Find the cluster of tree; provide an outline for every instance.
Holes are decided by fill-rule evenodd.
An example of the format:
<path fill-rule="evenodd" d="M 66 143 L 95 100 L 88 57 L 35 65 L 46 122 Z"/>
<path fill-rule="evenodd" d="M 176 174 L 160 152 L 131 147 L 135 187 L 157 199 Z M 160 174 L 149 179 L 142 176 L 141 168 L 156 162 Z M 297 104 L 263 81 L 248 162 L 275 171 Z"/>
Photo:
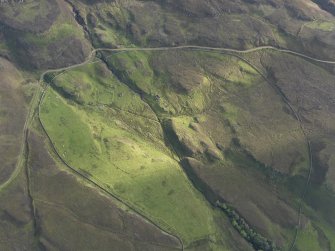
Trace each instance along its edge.
<path fill-rule="evenodd" d="M 43 76 L 43 81 L 48 84 L 50 84 L 54 81 L 53 80 L 57 75 L 57 73 L 48 73 Z"/>
<path fill-rule="evenodd" d="M 222 209 L 226 214 L 229 218 L 234 228 L 240 233 L 242 237 L 248 241 L 250 243 L 251 243 L 254 248 L 259 251 L 279 251 L 279 250 L 273 242 L 269 240 L 257 233 L 249 226 L 245 220 L 236 213 L 236 211 L 226 204 L 222 202 L 218 201 L 216 203 L 218 207 Z"/>

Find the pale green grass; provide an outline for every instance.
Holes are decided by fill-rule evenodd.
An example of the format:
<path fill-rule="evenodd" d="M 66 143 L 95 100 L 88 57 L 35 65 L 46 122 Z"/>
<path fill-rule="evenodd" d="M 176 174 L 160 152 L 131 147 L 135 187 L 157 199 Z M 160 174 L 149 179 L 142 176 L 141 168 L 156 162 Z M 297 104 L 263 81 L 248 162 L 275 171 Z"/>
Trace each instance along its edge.
<path fill-rule="evenodd" d="M 55 81 L 56 86 L 60 87 L 67 93 L 73 96 L 74 99 L 86 105 L 92 105 L 96 106 L 100 105 L 118 108 L 123 110 L 137 113 L 148 118 L 155 119 L 155 114 L 151 111 L 149 106 L 141 100 L 140 96 L 131 91 L 127 86 L 119 82 L 115 77 L 102 63 L 91 64 L 93 63 L 74 69 L 59 76 Z"/>
<path fill-rule="evenodd" d="M 66 158 L 66 155 L 73 156 L 70 160 L 70 164 L 79 164 L 84 156 L 88 159 L 90 159 L 90 165 L 94 165 L 96 162 L 96 157 L 98 153 L 98 148 L 94 141 L 90 128 L 84 123 L 79 115 L 70 106 L 66 106 L 63 99 L 52 91 L 49 91 L 45 97 L 45 100 L 41 110 L 41 118 L 51 136 L 57 138 L 56 146 L 62 157 Z M 64 128 L 64 130 L 59 130 L 59 128 Z"/>
<path fill-rule="evenodd" d="M 230 103 L 226 102 L 224 104 L 223 102 L 224 116 L 224 117 L 228 119 L 233 125 L 236 125 L 237 123 L 238 118 L 240 111 L 239 113 L 239 108 Z"/>
<path fill-rule="evenodd" d="M 176 133 L 178 138 L 182 141 L 187 142 L 189 147 L 195 152 L 204 152 L 209 149 L 213 152 L 218 156 L 222 156 L 220 152 L 212 141 L 210 137 L 208 136 L 200 125 L 200 124 L 194 122 L 194 118 L 185 116 L 181 116 L 172 118 L 172 124 Z"/>
<path fill-rule="evenodd" d="M 195 147 L 203 151 L 201 141 L 216 149 L 215 145 L 206 133 L 200 133 L 190 126 L 194 116 L 201 114 L 209 103 L 213 77 L 205 74 L 203 81 L 188 94 L 180 94 L 168 86 L 167 79 L 153 72 L 153 66 L 149 64 L 152 53 L 136 52 L 132 53 L 121 53 L 112 56 L 108 59 L 124 83 L 120 83 L 102 64 L 91 64 L 66 72 L 57 79 L 54 84 L 73 96 L 71 100 L 66 100 L 50 88 L 42 105 L 41 118 L 59 153 L 69 164 L 106 188 L 167 230 L 169 230 L 182 238 L 186 245 L 195 240 L 210 236 L 214 238 L 220 234 L 213 219 L 214 213 L 201 195 L 192 186 L 178 164 L 175 157 L 165 145 L 162 129 L 156 117 L 173 116 L 180 134 L 195 143 Z M 223 72 L 220 84 L 228 91 L 236 92 L 259 82 L 259 76 L 251 67 L 235 59 L 231 67 L 221 65 Z M 214 108 L 222 109 L 222 116 L 230 121 L 234 127 L 243 111 L 221 94 L 213 103 Z M 137 88 L 145 92 L 144 100 L 152 106 L 157 114 L 156 116 L 142 99 L 130 89 Z M 268 220 L 269 227 L 274 235 L 279 229 Z M 198 53 L 199 61 L 208 54 Z M 166 115 L 165 107 L 173 113 Z M 153 96 L 157 94 L 161 97 L 157 100 Z M 216 56 L 219 60 L 226 57 Z M 80 101 L 77 105 L 73 100 Z"/>
<path fill-rule="evenodd" d="M 208 102 L 208 93 L 211 87 L 210 80 L 205 76 L 203 77 L 203 81 L 201 85 L 188 94 L 178 93 L 170 86 L 168 74 L 158 74 L 153 72 L 152 67 L 149 62 L 151 57 L 160 56 L 155 53 L 141 52 L 133 52 L 129 53 L 124 53 L 115 55 L 109 59 L 109 63 L 119 71 L 129 85 L 133 85 L 147 94 L 147 98 L 151 105 L 157 112 L 162 113 L 174 114 L 176 115 L 181 114 L 200 113 L 205 109 Z M 158 95 L 160 97 L 158 101 L 154 97 Z"/>
<path fill-rule="evenodd" d="M 0 52 L 7 52 L 8 51 L 8 47 L 6 43 L 2 42 L 0 42 Z"/>
<path fill-rule="evenodd" d="M 28 42 L 40 47 L 48 46 L 50 44 L 55 43 L 66 38 L 71 37 L 75 37 L 85 41 L 84 34 L 73 19 L 74 18 L 66 13 L 61 13 L 57 18 L 50 28 L 42 33 L 34 34 L 28 32 L 25 36 L 25 40 Z"/>
<path fill-rule="evenodd" d="M 335 232 L 333 227 L 329 226 L 329 224 L 322 219 L 318 219 L 317 226 L 321 228 L 330 244 L 331 247 L 335 247 Z"/>
<path fill-rule="evenodd" d="M 256 75 L 254 74 L 258 75 L 258 72 L 252 67 L 248 64 L 241 60 L 237 62 L 239 63 L 238 64 L 240 67 L 240 71 L 243 71 L 248 73 L 252 75 L 252 74 Z"/>
<path fill-rule="evenodd" d="M 62 22 L 57 21 L 55 24 L 53 24 L 49 30 L 41 34 L 32 34 L 30 33 L 26 35 L 26 38 L 28 42 L 33 43 L 39 46 L 45 46 L 53 42 L 72 36 L 78 36 L 80 37 L 82 35 L 80 30 L 71 23 L 69 21 L 68 23 Z"/>
<path fill-rule="evenodd" d="M 245 87 L 249 87 L 254 85 L 255 84 L 259 81 L 259 74 L 249 65 L 242 61 L 238 61 L 239 68 L 233 65 L 230 69 L 230 72 L 227 78 L 227 80 L 235 84 L 241 85 Z"/>
<path fill-rule="evenodd" d="M 181 236 L 186 244 L 192 241 L 212 234 L 216 231 L 211 209 L 189 182 L 177 163 L 171 155 L 159 149 L 149 141 L 128 130 L 126 125 L 107 114 L 80 110 L 70 105 L 50 88 L 42 105 L 41 118 L 58 151 L 68 163 L 77 169 L 89 174 L 94 180 L 105 186 L 113 192 L 165 228 Z"/>
<path fill-rule="evenodd" d="M 93 31 L 98 38 L 101 43 L 105 46 L 114 46 L 118 45 L 120 46 L 131 47 L 132 45 L 131 41 L 128 40 L 126 32 L 125 32 L 127 24 L 131 18 L 129 14 L 125 8 L 120 8 L 119 4 L 104 3 L 100 3 L 98 9 L 99 7 L 99 19 L 97 19 L 93 29 Z M 117 22 L 118 26 L 123 28 L 117 28 L 112 26 L 110 21 L 112 16 Z M 92 12 L 89 8 L 86 12 Z"/>
<path fill-rule="evenodd" d="M 298 250 L 307 251 L 313 251 L 322 250 L 318 241 L 318 235 L 317 231 L 313 228 L 311 224 L 308 224 L 305 229 L 300 230 L 298 235 L 296 243 L 296 248 L 297 246 Z"/>
<path fill-rule="evenodd" d="M 117 45 L 119 46 L 121 45 L 126 47 L 130 47 L 132 45 L 131 44 L 123 35 L 116 31 L 104 26 L 101 26 L 96 28 L 95 27 L 94 31 L 101 41 L 103 43 L 107 45 L 113 46 Z"/>
<path fill-rule="evenodd" d="M 315 20 L 317 21 L 310 22 L 306 24 L 306 27 L 313 29 L 316 29 L 328 32 L 333 31 L 335 27 L 335 23 L 333 22 L 327 21 L 323 21 Z"/>
<path fill-rule="evenodd" d="M 127 76 L 131 82 L 146 93 L 152 95 L 157 94 L 159 86 L 153 84 L 153 71 L 149 64 L 148 58 L 150 53 L 143 52 L 137 51 L 129 53 L 123 53 L 117 54 L 108 60 L 119 69 L 127 72 Z"/>

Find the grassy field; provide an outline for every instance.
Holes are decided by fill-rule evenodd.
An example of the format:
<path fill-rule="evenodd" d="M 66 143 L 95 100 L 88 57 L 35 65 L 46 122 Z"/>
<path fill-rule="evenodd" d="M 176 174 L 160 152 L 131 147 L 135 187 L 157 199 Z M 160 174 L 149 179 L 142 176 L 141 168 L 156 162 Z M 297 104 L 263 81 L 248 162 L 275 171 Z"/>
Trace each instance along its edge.
<path fill-rule="evenodd" d="M 139 96 L 130 91 L 128 87 L 118 81 L 116 77 L 102 64 L 89 64 L 79 69 L 75 69 L 66 74 L 62 75 L 55 80 L 55 85 L 77 102 L 85 105 L 96 106 L 104 106 L 116 108 L 127 111 L 136 112 L 151 119 L 155 119 L 155 114 L 151 111 L 149 106 L 142 102 Z"/>
<path fill-rule="evenodd" d="M 251 61 L 270 79 L 268 83 L 250 65 L 234 56 L 189 50 L 109 52 L 98 52 L 103 61 L 64 72 L 51 83 L 41 107 L 40 117 L 55 147 L 64 161 L 88 178 L 99 184 L 166 230 L 181 237 L 188 249 L 193 251 L 214 250 L 250 251 L 251 247 L 243 233 L 234 230 L 226 214 L 210 206 L 208 200 L 214 205 L 218 197 L 228 204 L 259 234 L 274 242 L 284 250 L 288 250 L 295 232 L 302 191 L 305 187 L 310 165 L 305 133 L 311 142 L 313 165 L 308 192 L 304 198 L 301 220 L 295 251 L 328 251 L 335 247 L 335 168 L 334 68 L 279 51 L 265 50 L 241 55 Z M 161 237 L 175 248 L 179 244 L 140 217 L 135 217 L 131 209 L 120 203 L 114 205 L 112 196 L 103 195 L 98 186 L 90 185 L 79 175 L 72 175 L 42 138 L 36 139 L 41 129 L 39 124 L 29 130 L 27 143 L 21 136 L 28 105 L 36 89 L 38 75 L 46 69 L 55 69 L 83 62 L 92 48 L 161 47 L 188 45 L 245 49 L 268 45 L 299 52 L 315 58 L 335 60 L 334 34 L 335 18 L 312 1 L 293 0 L 262 1 L 196 0 L 181 1 L 23 0 L 3 0 L 0 4 L 0 132 L 0 250 L 35 249 L 39 239 L 47 249 L 102 250 L 113 248 L 121 250 L 160 250 Z M 179 160 L 191 160 L 189 177 L 181 169 Z M 37 207 L 38 219 L 34 234 L 32 207 Z M 291 105 L 299 113 L 305 132 L 291 110 Z M 17 162 L 20 147 L 28 145 L 27 149 Z M 273 90 L 275 84 L 281 92 Z M 27 165 L 21 165 L 27 157 Z"/>
<path fill-rule="evenodd" d="M 77 37 L 81 37 L 82 35 L 81 31 L 77 27 L 72 24 L 68 22 L 63 23 L 63 21 L 64 20 L 60 19 L 58 20 L 62 20 L 62 21 L 62 22 L 57 22 L 53 24 L 49 30 L 43 33 L 37 35 L 32 33 L 27 34 L 26 37 L 26 41 L 40 47 L 49 45 L 50 44 L 56 42 L 65 38 L 73 36 Z"/>
<path fill-rule="evenodd" d="M 259 132 L 257 120 L 269 116 L 268 111 L 263 105 L 267 98 L 281 102 L 260 78 L 253 68 L 238 60 L 212 53 L 179 52 L 175 53 L 147 53 L 136 52 L 108 55 L 108 66 L 116 72 L 116 77 L 102 64 L 88 64 L 60 75 L 53 84 L 58 93 L 50 88 L 41 109 L 41 118 L 61 156 L 72 166 L 116 194 L 162 226 L 181 236 L 186 243 L 217 233 L 212 211 L 190 184 L 177 163 L 176 158 L 165 145 L 162 127 L 156 118 L 171 119 L 172 128 L 183 146 L 197 156 L 202 154 L 219 159 L 224 158 L 215 143 L 226 145 L 230 138 L 218 136 L 221 127 L 208 131 L 213 125 L 207 124 L 213 115 L 204 108 L 224 111 L 221 115 L 217 115 L 219 120 L 229 120 L 230 126 L 236 127 L 236 133 L 243 143 L 253 151 L 264 148 L 259 142 L 251 140 L 250 135 L 244 135 L 241 127 L 255 128 Z M 287 236 L 286 231 L 253 208 L 254 213 L 262 222 L 260 227 L 266 227 L 271 237 L 276 232 Z M 271 134 L 272 124 L 264 121 L 265 130 L 269 131 L 269 137 L 262 137 L 266 145 L 274 143 Z M 173 66 L 176 59 L 185 63 L 182 70 L 184 75 L 178 73 L 179 68 Z M 259 91 L 266 93 L 269 97 L 251 98 Z M 225 189 L 237 189 L 234 185 L 227 183 Z M 251 101 L 248 105 L 240 99 L 238 95 Z M 265 202 L 254 198 L 251 203 L 260 204 Z M 281 205 L 289 214 L 293 214 L 286 205 Z M 265 197 L 272 200 L 274 195 L 266 193 Z M 275 104 L 271 109 L 280 110 Z M 282 111 L 278 116 L 287 117 Z M 241 190 L 233 193 L 244 194 Z M 184 86 L 188 91 L 180 91 Z M 196 64 L 187 64 L 193 60 Z M 261 191 L 261 187 L 252 188 Z M 276 213 L 276 217 L 280 217 L 280 212 Z M 144 93 L 139 96 L 136 92 Z M 244 208 L 244 203 L 239 205 Z"/>
<path fill-rule="evenodd" d="M 317 232 L 309 223 L 305 228 L 300 231 L 299 232 L 297 239 L 297 242 L 296 247 L 300 250 L 311 251 L 320 250 L 324 249 L 320 246 L 318 239 L 319 237 Z"/>
<path fill-rule="evenodd" d="M 51 249 L 57 247 L 61 249 L 68 249 L 66 248 L 85 250 L 105 250 L 111 247 L 123 250 L 131 250 L 135 247 L 140 247 L 144 250 L 154 250 L 161 247 L 164 250 L 172 250 L 180 245 L 174 237 L 167 236 L 154 226 L 135 214 L 122 204 L 87 182 L 68 172 L 68 169 L 59 161 L 54 161 L 51 154 L 48 151 L 48 147 L 42 136 L 34 130 L 29 135 L 28 141 L 30 149 L 28 163 L 30 168 L 31 188 L 36 207 L 39 213 L 39 225 L 41 230 L 39 234 L 36 238 L 46 246 Z"/>
<path fill-rule="evenodd" d="M 176 161 L 167 149 L 163 150 L 156 148 L 155 144 L 128 129 L 126 125 L 119 121 L 117 115 L 113 115 L 106 110 L 99 111 L 88 109 L 84 109 L 71 105 L 51 89 L 47 93 L 41 111 L 41 118 L 58 151 L 69 164 L 98 182 L 139 210 L 165 228 L 181 236 L 187 244 L 199 238 L 203 238 L 216 232 L 211 209 L 190 184 Z"/>
<path fill-rule="evenodd" d="M 218 195 L 227 200 L 261 234 L 274 241 L 286 251 L 289 245 L 297 217 L 296 208 L 299 191 L 288 191 L 279 188 L 290 175 L 303 175 L 308 166 L 307 150 L 300 127 L 283 101 L 273 89 L 252 67 L 238 59 L 229 56 L 213 53 L 182 51 L 165 52 L 128 52 L 116 54 L 105 53 L 107 64 L 91 63 L 64 73 L 54 80 L 46 95 L 41 108 L 41 118 L 57 150 L 65 161 L 89 178 L 100 184 L 161 226 L 181 237 L 187 246 L 202 237 L 210 240 L 212 248 L 222 250 L 226 244 L 222 244 L 222 230 L 218 229 L 217 215 L 200 194 L 192 186 L 178 164 L 178 159 L 169 146 L 174 146 L 179 156 L 196 158 L 204 163 L 198 175 L 214 189 Z M 301 231 L 296 247 L 301 251 L 308 246 L 316 250 L 321 244 L 319 237 L 324 233 L 326 239 L 332 238 L 323 226 L 317 231 L 313 222 Z M 247 191 L 240 186 L 241 182 L 249 187 Z"/>
<path fill-rule="evenodd" d="M 158 115 L 166 117 L 170 116 L 188 114 L 201 113 L 206 107 L 209 102 L 208 92 L 210 92 L 211 84 L 199 65 L 190 63 L 194 60 L 196 62 L 202 57 L 197 57 L 197 54 L 179 51 L 173 51 L 169 52 L 128 52 L 109 57 L 107 61 L 110 68 L 114 69 L 120 79 L 129 86 L 135 90 L 140 90 L 144 95 L 150 105 Z M 184 65 L 180 69 L 178 65 Z"/>

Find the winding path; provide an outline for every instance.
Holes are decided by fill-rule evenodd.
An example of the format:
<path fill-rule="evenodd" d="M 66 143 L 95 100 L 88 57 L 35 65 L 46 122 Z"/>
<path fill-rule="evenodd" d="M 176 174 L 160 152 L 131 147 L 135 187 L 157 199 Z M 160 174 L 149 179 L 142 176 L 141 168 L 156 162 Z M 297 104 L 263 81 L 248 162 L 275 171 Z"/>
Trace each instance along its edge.
<path fill-rule="evenodd" d="M 244 50 L 233 49 L 229 48 L 211 47 L 191 45 L 182 45 L 184 46 L 166 47 L 152 47 L 146 48 L 136 47 L 114 48 L 99 48 L 92 50 L 85 61 L 81 63 L 69 66 L 56 69 L 51 69 L 46 71 L 42 74 L 40 78 L 40 82 L 43 82 L 44 76 L 49 73 L 56 73 L 62 71 L 69 70 L 77 67 L 82 66 L 89 62 L 97 52 L 101 52 L 105 51 L 110 52 L 118 52 L 141 51 L 160 51 L 177 50 L 188 49 L 192 50 L 211 51 L 244 54 L 255 52 L 263 50 L 271 50 L 283 53 L 294 55 L 306 59 L 321 63 L 330 64 L 335 64 L 335 61 L 324 60 L 309 56 L 305 54 L 286 49 L 283 49 L 271 46 L 262 46 Z"/>
<path fill-rule="evenodd" d="M 39 80 L 41 86 L 46 75 L 52 73 L 61 73 L 54 77 L 54 78 L 69 70 L 82 66 L 88 63 L 94 63 L 99 61 L 99 60 L 91 62 L 92 58 L 96 55 L 97 52 L 119 52 L 142 51 L 158 51 L 181 50 L 189 50 L 210 51 L 229 54 L 229 55 L 237 57 L 244 61 L 254 68 L 277 92 L 291 109 L 299 123 L 302 131 L 305 136 L 309 151 L 310 165 L 308 178 L 303 192 L 301 196 L 301 200 L 298 211 L 298 220 L 295 237 L 290 247 L 290 251 L 294 247 L 300 225 L 303 204 L 303 200 L 308 188 L 313 167 L 311 149 L 311 145 L 298 113 L 294 109 L 285 95 L 276 84 L 271 83 L 261 71 L 247 60 L 239 55 L 265 50 L 270 50 L 293 55 L 316 62 L 328 64 L 335 64 L 335 61 L 326 60 L 320 59 L 301 53 L 286 49 L 277 48 L 272 46 L 261 46 L 245 50 L 241 50 L 228 48 L 213 47 L 190 45 L 182 45 L 184 46 L 166 47 L 138 48 L 137 47 L 123 48 L 99 48 L 92 50 L 84 62 L 56 69 L 50 69 L 42 73 Z M 181 249 L 184 250 L 183 242 L 180 238 L 164 230 L 154 222 L 119 198 L 95 182 L 66 163 L 57 151 L 44 127 L 40 117 L 40 106 L 43 101 L 48 85 L 43 88 L 42 94 L 37 90 L 31 103 L 29 111 L 23 129 L 23 142 L 20 153 L 19 158 L 14 171 L 7 181 L 0 185 L 0 192 L 16 178 L 20 172 L 23 166 L 23 158 L 25 150 L 25 143 L 28 133 L 28 129 L 35 111 L 37 107 L 38 118 L 50 142 L 55 153 L 64 164 L 74 172 L 92 184 L 126 205 L 139 215 L 156 226 L 165 233 L 178 239 L 181 245 Z M 37 97 L 41 96 L 37 105 Z"/>

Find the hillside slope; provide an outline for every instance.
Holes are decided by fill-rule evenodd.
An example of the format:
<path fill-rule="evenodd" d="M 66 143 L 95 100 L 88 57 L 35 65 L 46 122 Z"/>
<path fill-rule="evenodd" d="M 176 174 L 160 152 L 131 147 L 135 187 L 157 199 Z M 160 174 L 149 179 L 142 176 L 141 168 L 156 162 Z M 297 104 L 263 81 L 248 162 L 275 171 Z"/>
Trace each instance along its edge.
<path fill-rule="evenodd" d="M 335 249 L 335 46 L 335 28 L 334 5 L 333 1 L 290 0 L 267 1 L 263 0 L 185 0 L 181 1 L 139 0 L 118 1 L 68 0 L 9 0 L 0 2 L 0 160 L 0 250 L 252 250 L 327 251 Z"/>

